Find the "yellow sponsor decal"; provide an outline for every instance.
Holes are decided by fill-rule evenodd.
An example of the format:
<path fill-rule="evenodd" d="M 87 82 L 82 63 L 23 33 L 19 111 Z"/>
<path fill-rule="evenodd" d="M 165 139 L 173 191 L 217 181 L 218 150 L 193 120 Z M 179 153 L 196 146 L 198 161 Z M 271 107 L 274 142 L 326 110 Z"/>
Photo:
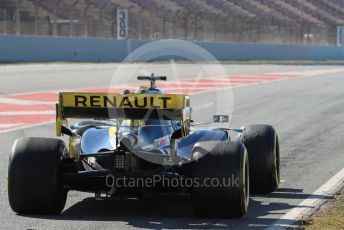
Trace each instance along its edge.
<path fill-rule="evenodd" d="M 117 128 L 115 127 L 110 127 L 108 131 L 109 131 L 109 136 L 110 138 L 114 138 L 116 134 Z"/>
<path fill-rule="evenodd" d="M 65 107 L 90 108 L 121 108 L 150 109 L 182 109 L 186 106 L 184 101 L 185 97 L 184 95 L 165 94 L 129 94 L 124 96 L 119 94 L 113 93 L 86 93 L 66 92 L 60 94 L 60 103 Z"/>

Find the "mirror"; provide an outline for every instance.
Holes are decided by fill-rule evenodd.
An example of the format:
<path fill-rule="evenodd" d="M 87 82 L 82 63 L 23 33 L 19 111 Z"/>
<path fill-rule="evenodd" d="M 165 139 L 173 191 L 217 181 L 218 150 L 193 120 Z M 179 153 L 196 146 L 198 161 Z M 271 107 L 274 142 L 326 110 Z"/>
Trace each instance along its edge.
<path fill-rule="evenodd" d="M 214 115 L 213 118 L 213 122 L 218 123 L 222 123 L 229 122 L 229 116 L 227 115 Z"/>

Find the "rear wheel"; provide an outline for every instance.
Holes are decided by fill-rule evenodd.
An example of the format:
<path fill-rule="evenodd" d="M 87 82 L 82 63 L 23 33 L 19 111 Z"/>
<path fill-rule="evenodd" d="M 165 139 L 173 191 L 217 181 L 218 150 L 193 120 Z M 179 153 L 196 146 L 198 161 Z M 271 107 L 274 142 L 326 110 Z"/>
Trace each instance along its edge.
<path fill-rule="evenodd" d="M 20 214 L 58 214 L 63 210 L 66 201 L 67 191 L 63 189 L 62 182 L 61 159 L 63 153 L 67 150 L 63 141 L 57 139 L 43 138 L 20 138 L 15 141 L 10 155 L 8 173 L 8 196 L 10 205 L 13 210 Z"/>
<path fill-rule="evenodd" d="M 250 187 L 252 193 L 267 193 L 272 192 L 278 189 L 279 184 L 280 180 L 280 160 L 279 145 L 278 136 L 276 132 L 272 126 L 268 125 L 262 125 L 259 124 L 246 127 L 242 135 L 241 139 L 247 150 L 249 156 L 250 162 L 250 181 L 251 185 Z"/>
<path fill-rule="evenodd" d="M 249 200 L 249 167 L 248 156 L 245 147 L 239 142 L 211 142 L 201 142 L 195 148 L 193 154 L 194 160 L 193 165 L 192 176 L 194 180 L 199 182 L 199 187 L 196 183 L 192 189 L 192 204 L 195 215 L 201 217 L 213 217 L 236 218 L 242 217 L 247 211 Z"/>

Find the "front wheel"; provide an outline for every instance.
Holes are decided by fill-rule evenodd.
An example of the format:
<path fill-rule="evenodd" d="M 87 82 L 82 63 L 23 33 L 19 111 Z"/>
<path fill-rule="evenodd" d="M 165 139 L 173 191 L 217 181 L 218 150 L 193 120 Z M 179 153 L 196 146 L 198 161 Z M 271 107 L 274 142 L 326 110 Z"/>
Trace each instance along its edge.
<path fill-rule="evenodd" d="M 194 149 L 193 156 L 194 159 L 192 175 L 194 180 L 200 182 L 192 188 L 192 205 L 195 215 L 201 217 L 213 217 L 236 218 L 242 217 L 247 211 L 249 202 L 249 167 L 248 156 L 244 145 L 238 142 L 214 142 L 211 141 L 198 143 Z"/>
<path fill-rule="evenodd" d="M 9 161 L 8 174 L 8 196 L 10 205 L 12 210 L 20 214 L 60 214 L 64 207 L 66 202 L 67 191 L 63 189 L 62 183 L 61 160 L 63 152 L 67 150 L 63 141 L 57 139 L 43 138 L 30 138 L 18 138 L 13 145 Z"/>

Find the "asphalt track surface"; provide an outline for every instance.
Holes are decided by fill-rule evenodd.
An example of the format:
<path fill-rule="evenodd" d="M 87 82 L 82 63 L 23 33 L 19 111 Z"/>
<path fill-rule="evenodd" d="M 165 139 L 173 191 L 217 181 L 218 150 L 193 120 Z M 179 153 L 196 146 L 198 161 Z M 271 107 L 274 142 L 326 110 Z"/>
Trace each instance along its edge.
<path fill-rule="evenodd" d="M 279 134 L 281 153 L 281 166 L 282 182 L 279 190 L 275 193 L 251 197 L 249 212 L 245 217 L 236 220 L 220 219 L 199 219 L 193 217 L 189 197 L 161 197 L 155 200 L 145 201 L 132 199 L 124 200 L 95 200 L 93 194 L 74 192 L 69 192 L 66 206 L 61 216 L 20 216 L 11 211 L 7 197 L 7 170 L 9 153 L 14 140 L 19 137 L 28 136 L 55 137 L 55 129 L 53 123 L 0 133 L 0 229 L 130 229 L 134 228 L 171 229 L 179 228 L 196 229 L 238 229 L 255 228 L 259 229 L 269 227 L 289 210 L 295 207 L 344 167 L 343 135 L 344 125 L 344 66 L 311 66 L 227 65 L 228 75 L 245 75 L 249 77 L 256 74 L 273 73 L 295 73 L 307 75 L 307 77 L 292 78 L 233 88 L 234 104 L 231 126 L 238 127 L 254 123 L 268 123 L 273 125 Z M 69 65 L 57 64 L 45 65 L 0 66 L 0 94 L 4 96 L 11 94 L 40 91 L 103 86 L 113 81 L 113 72 L 117 68 L 116 64 L 78 64 Z M 198 65 L 177 65 L 181 78 L 192 76 Z M 169 75 L 172 71 L 164 65 L 150 64 L 145 66 L 146 70 Z M 195 101 L 205 101 L 214 96 L 214 92 L 210 91 L 192 96 Z M 227 103 L 224 98 L 217 103 Z M 285 225 L 293 222 L 285 220 Z M 324 200 L 331 197 L 321 196 Z"/>

